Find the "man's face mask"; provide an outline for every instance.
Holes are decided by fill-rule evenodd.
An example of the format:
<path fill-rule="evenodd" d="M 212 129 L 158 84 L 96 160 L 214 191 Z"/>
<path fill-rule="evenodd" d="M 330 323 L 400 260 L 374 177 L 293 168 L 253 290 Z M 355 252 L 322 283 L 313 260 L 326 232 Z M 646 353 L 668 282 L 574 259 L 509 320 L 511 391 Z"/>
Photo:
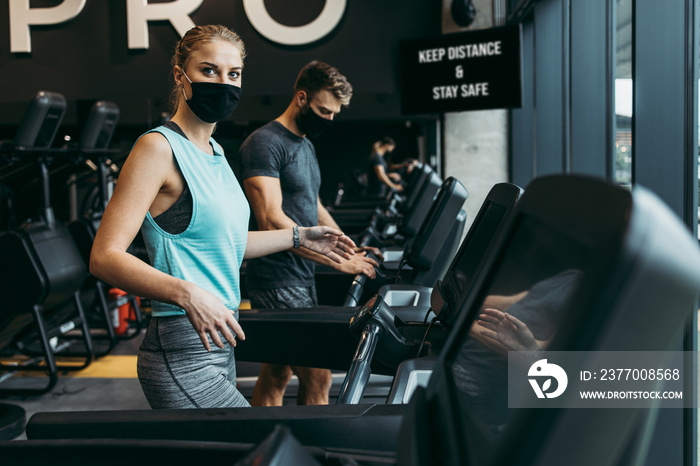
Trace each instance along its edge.
<path fill-rule="evenodd" d="M 192 82 L 183 70 L 183 74 L 191 84 L 192 92 L 192 96 L 189 100 L 184 93 L 186 102 L 195 115 L 203 121 L 210 123 L 215 123 L 227 119 L 233 112 L 237 106 L 241 95 L 242 89 L 237 86 L 229 84 L 208 82 Z"/>
<path fill-rule="evenodd" d="M 334 120 L 327 119 L 320 116 L 307 104 L 306 108 L 301 110 L 297 123 L 302 132 L 307 136 L 311 138 L 315 138 L 321 135 L 324 131 L 332 126 Z"/>

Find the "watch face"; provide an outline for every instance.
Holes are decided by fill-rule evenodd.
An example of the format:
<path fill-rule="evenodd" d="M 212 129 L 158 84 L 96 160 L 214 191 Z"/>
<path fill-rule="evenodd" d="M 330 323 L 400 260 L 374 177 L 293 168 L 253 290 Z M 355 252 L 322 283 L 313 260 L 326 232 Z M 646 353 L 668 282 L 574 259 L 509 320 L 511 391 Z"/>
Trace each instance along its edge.
<path fill-rule="evenodd" d="M 359 325 L 371 315 L 373 311 L 373 308 L 377 298 L 376 294 L 362 306 L 351 319 L 350 323 L 350 327 L 354 326 Z"/>

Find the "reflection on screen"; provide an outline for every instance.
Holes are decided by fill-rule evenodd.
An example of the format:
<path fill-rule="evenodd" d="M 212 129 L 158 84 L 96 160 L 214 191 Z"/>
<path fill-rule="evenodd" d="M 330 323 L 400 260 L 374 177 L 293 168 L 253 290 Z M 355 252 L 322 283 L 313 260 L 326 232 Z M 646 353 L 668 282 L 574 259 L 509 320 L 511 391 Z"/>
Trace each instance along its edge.
<path fill-rule="evenodd" d="M 507 351 L 546 351 L 571 305 L 571 299 L 587 268 L 588 248 L 571 238 L 544 226 L 529 218 L 523 218 L 519 222 L 497 267 L 496 273 L 488 286 L 488 290 L 466 338 L 447 366 L 455 385 L 462 418 L 469 415 L 469 420 L 463 425 L 479 425 L 497 435 L 504 429 L 509 420 L 507 376 Z"/>

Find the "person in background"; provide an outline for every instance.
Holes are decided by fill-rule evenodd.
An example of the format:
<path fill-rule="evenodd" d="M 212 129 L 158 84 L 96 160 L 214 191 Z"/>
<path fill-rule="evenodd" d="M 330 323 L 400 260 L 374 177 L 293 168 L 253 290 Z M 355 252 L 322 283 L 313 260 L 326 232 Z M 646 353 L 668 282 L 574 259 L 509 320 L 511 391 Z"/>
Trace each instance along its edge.
<path fill-rule="evenodd" d="M 99 278 L 130 293 L 152 300 L 152 317 L 139 353 L 137 366 L 139 381 L 152 408 L 192 408 L 249 406 L 248 401 L 236 389 L 235 338 L 246 339 L 243 330 L 237 321 L 240 293 L 239 270 L 242 260 L 294 248 L 306 248 L 334 263 L 353 257 L 354 243 L 337 229 L 326 227 L 303 228 L 292 225 L 277 231 L 248 232 L 249 206 L 220 146 L 212 137 L 217 122 L 227 119 L 235 109 L 240 97 L 245 49 L 240 36 L 223 26 L 211 25 L 191 28 L 179 42 L 172 60 L 174 84 L 171 96 L 174 116 L 169 121 L 139 137 L 126 160 L 94 241 L 89 270 Z M 152 266 L 126 252 L 140 228 Z"/>
<path fill-rule="evenodd" d="M 334 117 L 349 103 L 352 95 L 352 86 L 336 68 L 319 61 L 312 61 L 303 67 L 297 76 L 292 99 L 284 113 L 255 131 L 245 140 L 240 149 L 242 175 L 245 191 L 251 206 L 258 230 L 290 228 L 296 225 L 321 225 L 340 229 L 319 199 L 321 176 L 314 146 L 309 139 L 317 137 L 332 125 Z M 300 308 L 317 306 L 317 300 L 314 277 L 316 263 L 326 264 L 342 272 L 355 275 L 361 272 L 374 279 L 377 263 L 360 250 L 349 260 L 339 263 L 307 250 L 296 249 L 254 260 L 247 264 L 246 279 L 251 306 L 256 309 Z M 251 403 L 255 406 L 282 406 L 284 393 L 293 373 L 299 380 L 298 404 L 328 404 L 331 381 L 330 370 L 280 365 L 263 364 L 254 391 Z M 371 247 L 375 254 L 379 256 L 379 251 Z"/>
<path fill-rule="evenodd" d="M 393 164 L 389 163 L 390 157 L 396 146 L 395 141 L 389 137 L 384 137 L 372 145 L 372 150 L 367 165 L 368 195 L 375 197 L 386 195 L 387 188 L 399 192 L 403 191 L 403 181 L 402 174 L 397 171 L 400 170 L 407 174 L 411 172 L 415 166 L 416 160 L 409 160 L 400 164 Z"/>

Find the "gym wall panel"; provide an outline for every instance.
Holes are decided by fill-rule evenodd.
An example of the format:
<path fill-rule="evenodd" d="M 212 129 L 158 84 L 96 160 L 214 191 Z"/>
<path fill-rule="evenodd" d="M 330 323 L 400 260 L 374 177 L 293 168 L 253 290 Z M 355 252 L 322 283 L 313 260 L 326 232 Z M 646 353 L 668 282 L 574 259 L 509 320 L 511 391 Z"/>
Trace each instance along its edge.
<path fill-rule="evenodd" d="M 311 44 L 296 46 L 281 45 L 265 38 L 254 29 L 244 10 L 242 1 L 205 0 L 190 17 L 195 24 L 223 24 L 237 31 L 245 41 L 248 54 L 243 75 L 244 93 L 239 110 L 232 119 L 237 121 L 270 120 L 288 105 L 297 71 L 310 60 L 319 59 L 338 67 L 349 79 L 355 90 L 354 100 L 342 117 L 350 119 L 400 118 L 398 48 L 399 40 L 440 35 L 441 9 L 431 1 L 412 2 L 409 9 L 402 0 L 384 0 L 380 2 L 348 1 L 342 19 L 328 35 Z M 22 106 L 39 89 L 50 89 L 64 94 L 71 105 L 80 100 L 103 99 L 115 101 L 122 110 L 122 122 L 145 123 L 167 109 L 169 85 L 169 61 L 179 35 L 168 21 L 148 22 L 150 45 L 149 49 L 129 49 L 127 45 L 127 13 L 125 0 L 99 1 L 89 0 L 76 18 L 61 24 L 30 27 L 32 53 L 11 53 L 9 33 L 0 34 L 0 124 L 16 124 L 21 116 Z M 269 0 L 264 2 L 271 16 L 283 24 L 299 26 L 315 19 L 325 4 L 325 0 L 309 0 L 290 8 L 290 2 Z M 0 2 L 0 30 L 9 31 L 9 2 Z M 55 6 L 59 1 L 32 1 L 31 8 Z M 68 124 L 77 117 L 74 110 L 66 116 Z"/>

